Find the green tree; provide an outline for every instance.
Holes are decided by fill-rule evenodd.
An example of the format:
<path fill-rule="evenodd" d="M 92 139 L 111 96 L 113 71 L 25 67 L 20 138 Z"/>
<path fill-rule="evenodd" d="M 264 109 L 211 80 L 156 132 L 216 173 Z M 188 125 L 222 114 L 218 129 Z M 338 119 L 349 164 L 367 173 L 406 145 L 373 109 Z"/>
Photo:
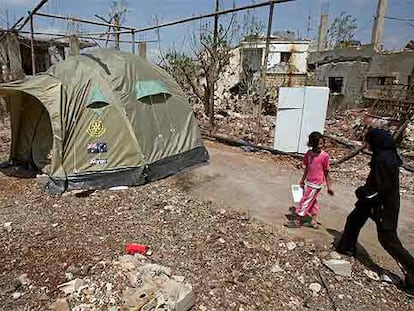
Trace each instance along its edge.
<path fill-rule="evenodd" d="M 193 46 L 192 53 L 184 53 L 171 49 L 165 56 L 165 60 L 167 64 L 167 69 L 178 82 L 183 89 L 191 94 L 195 95 L 199 101 L 203 103 L 205 113 L 209 117 L 211 129 L 214 127 L 214 92 L 216 84 L 220 76 L 229 64 L 233 47 L 239 44 L 241 40 L 248 38 L 259 37 L 264 29 L 264 25 L 254 13 L 247 12 L 239 17 L 234 13 L 229 19 L 221 18 L 218 30 L 217 42 L 214 39 L 213 27 L 212 23 L 206 23 L 198 30 L 193 33 L 192 40 Z"/>
<path fill-rule="evenodd" d="M 357 27 L 358 27 L 356 18 L 349 14 L 342 12 L 340 16 L 336 17 L 329 27 L 328 32 L 328 44 L 329 48 L 343 48 L 348 46 L 350 41 L 354 38 Z"/>
<path fill-rule="evenodd" d="M 229 43 L 231 28 L 234 21 L 232 20 L 226 28 L 223 24 L 219 24 L 218 31 L 217 41 L 215 41 L 211 24 L 207 23 L 197 32 L 193 34 L 193 49 L 191 56 L 178 52 L 174 49 L 169 51 L 165 56 L 168 65 L 167 69 L 181 85 L 185 91 L 189 91 L 197 97 L 203 104 L 205 112 L 210 121 L 211 130 L 214 126 L 214 92 L 215 86 L 220 76 L 224 69 L 229 63 L 232 49 Z"/>

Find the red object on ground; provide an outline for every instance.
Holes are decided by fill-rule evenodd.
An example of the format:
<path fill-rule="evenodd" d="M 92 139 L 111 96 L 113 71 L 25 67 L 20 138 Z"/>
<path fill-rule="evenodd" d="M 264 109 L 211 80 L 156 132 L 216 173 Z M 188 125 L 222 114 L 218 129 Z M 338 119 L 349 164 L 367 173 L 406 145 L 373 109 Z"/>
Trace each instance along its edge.
<path fill-rule="evenodd" d="M 144 255 L 146 254 L 149 248 L 145 245 L 134 243 L 128 243 L 126 247 L 126 253 L 130 255 L 133 255 L 137 253 Z"/>

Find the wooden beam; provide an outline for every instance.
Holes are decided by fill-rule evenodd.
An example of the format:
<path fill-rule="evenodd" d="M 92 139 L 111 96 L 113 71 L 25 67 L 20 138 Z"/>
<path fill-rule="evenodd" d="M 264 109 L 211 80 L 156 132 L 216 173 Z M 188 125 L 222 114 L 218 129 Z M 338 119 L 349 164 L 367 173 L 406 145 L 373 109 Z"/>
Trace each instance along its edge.
<path fill-rule="evenodd" d="M 20 44 L 17 33 L 9 33 L 7 37 L 7 49 L 12 80 L 15 80 L 20 79 L 24 77 L 24 71 L 23 73 L 21 54 L 20 48 Z"/>
<path fill-rule="evenodd" d="M 140 42 L 139 45 L 139 54 L 142 58 L 146 59 L 147 57 L 147 51 L 146 42 Z"/>
<path fill-rule="evenodd" d="M 33 32 L 34 35 L 38 35 L 53 36 L 59 38 L 67 38 L 71 36 L 71 35 L 60 34 L 56 33 L 40 32 Z M 102 38 L 90 36 L 86 36 L 81 34 L 82 35 L 75 35 L 80 39 L 86 39 L 100 41 L 104 41 L 108 40 L 105 38 Z M 150 43 L 154 43 L 159 41 L 157 40 L 144 40 L 140 41 L 135 41 L 135 44 L 143 42 Z M 133 41 L 127 40 L 121 40 L 118 42 L 123 43 L 133 43 Z M 22 34 L 31 34 L 31 32 L 27 31 L 20 31 L 17 33 Z M 115 42 L 115 40 L 111 39 L 109 39 L 110 42 Z M 55 39 L 57 38 L 53 38 L 51 39 Z"/>
<path fill-rule="evenodd" d="M 80 43 L 79 38 L 75 35 L 71 35 L 69 38 L 70 56 L 78 56 L 80 53 Z"/>
<path fill-rule="evenodd" d="M 35 58 L 34 41 L 34 27 L 33 16 L 34 15 L 30 14 L 30 34 L 31 52 L 32 70 L 32 75 L 35 75 L 36 73 L 36 63 Z"/>

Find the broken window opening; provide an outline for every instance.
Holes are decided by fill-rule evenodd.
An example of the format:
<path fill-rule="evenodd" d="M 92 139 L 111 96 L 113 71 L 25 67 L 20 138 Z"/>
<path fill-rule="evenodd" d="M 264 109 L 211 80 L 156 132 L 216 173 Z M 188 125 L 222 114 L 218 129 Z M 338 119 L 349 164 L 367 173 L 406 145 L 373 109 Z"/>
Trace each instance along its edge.
<path fill-rule="evenodd" d="M 385 85 L 386 83 L 386 77 L 378 77 L 378 81 L 377 84 L 380 85 Z"/>
<path fill-rule="evenodd" d="M 343 77 L 329 77 L 329 86 L 328 84 L 331 93 L 343 94 Z"/>
<path fill-rule="evenodd" d="M 384 87 L 382 86 L 393 84 L 395 77 L 391 76 L 376 76 L 374 77 L 368 77 L 367 80 L 367 88 L 370 89 L 378 89 Z"/>
<path fill-rule="evenodd" d="M 291 61 L 292 56 L 292 52 L 281 52 L 281 63 L 290 63 Z"/>

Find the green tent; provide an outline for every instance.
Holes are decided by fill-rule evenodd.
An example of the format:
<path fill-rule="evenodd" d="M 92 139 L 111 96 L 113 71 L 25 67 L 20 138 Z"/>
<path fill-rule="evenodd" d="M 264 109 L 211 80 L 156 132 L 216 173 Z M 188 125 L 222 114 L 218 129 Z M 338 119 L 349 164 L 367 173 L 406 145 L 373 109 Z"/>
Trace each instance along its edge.
<path fill-rule="evenodd" d="M 208 154 L 203 144 L 196 120 L 187 99 L 175 81 L 162 69 L 135 55 L 118 51 L 99 49 L 90 53 L 70 58 L 51 67 L 46 73 L 10 83 L 0 84 L 0 94 L 8 100 L 11 118 L 12 134 L 11 160 L 16 163 L 30 164 L 41 170 L 47 168 L 50 177 L 46 189 L 52 193 L 61 193 L 68 190 L 106 188 L 121 185 L 129 186 L 142 184 L 171 175 L 183 169 L 208 161 Z"/>

